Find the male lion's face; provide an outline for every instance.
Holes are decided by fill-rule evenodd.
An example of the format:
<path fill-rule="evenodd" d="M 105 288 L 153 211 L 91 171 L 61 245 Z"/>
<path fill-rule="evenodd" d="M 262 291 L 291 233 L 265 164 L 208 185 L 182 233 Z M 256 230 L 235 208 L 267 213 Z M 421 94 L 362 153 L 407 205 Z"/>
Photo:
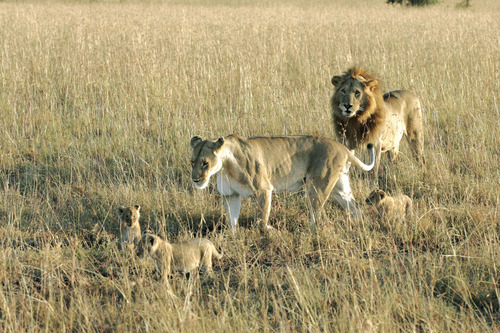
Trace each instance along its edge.
<path fill-rule="evenodd" d="M 374 189 L 367 198 L 366 201 L 367 204 L 376 205 L 382 200 L 386 197 L 386 193 L 382 190 L 378 189 Z"/>
<path fill-rule="evenodd" d="M 376 80 L 367 81 L 360 77 L 355 78 L 351 77 L 346 78 L 339 76 L 334 76 L 332 79 L 332 83 L 335 87 L 335 92 L 332 98 L 332 106 L 340 111 L 341 115 L 346 118 L 351 118 L 363 112 L 367 103 L 371 93 L 377 84 Z"/>
<path fill-rule="evenodd" d="M 205 188 L 208 184 L 211 176 L 218 172 L 222 167 L 222 162 L 219 156 L 219 154 L 224 143 L 224 139 L 220 137 L 218 141 L 203 140 L 197 136 L 196 136 L 191 139 L 191 152 L 192 180 L 195 186 L 199 189 Z"/>
<path fill-rule="evenodd" d="M 139 204 L 134 206 L 128 207 L 123 207 L 123 206 L 119 208 L 119 215 L 122 222 L 126 227 L 130 227 L 135 224 L 138 223 L 140 215 L 139 210 L 140 212 L 140 208 Z"/>

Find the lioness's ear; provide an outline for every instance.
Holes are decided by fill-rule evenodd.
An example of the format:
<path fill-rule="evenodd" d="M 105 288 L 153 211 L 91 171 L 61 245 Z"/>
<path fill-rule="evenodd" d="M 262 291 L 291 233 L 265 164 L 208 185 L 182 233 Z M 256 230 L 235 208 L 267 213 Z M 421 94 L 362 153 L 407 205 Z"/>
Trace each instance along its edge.
<path fill-rule="evenodd" d="M 215 143 L 215 149 L 219 149 L 223 145 L 225 141 L 223 137 L 220 137 Z"/>
<path fill-rule="evenodd" d="M 371 80 L 367 82 L 366 82 L 365 86 L 372 91 L 373 91 L 377 88 L 378 84 L 378 81 L 376 79 L 372 79 L 374 80 Z"/>
<path fill-rule="evenodd" d="M 202 141 L 202 138 L 199 136 L 195 136 L 191 139 L 190 143 L 191 149 L 194 149 L 197 144 L 201 141 Z"/>
<path fill-rule="evenodd" d="M 338 84 L 342 81 L 342 77 L 340 76 L 333 76 L 331 80 L 331 82 L 336 88 Z"/>
<path fill-rule="evenodd" d="M 134 208 L 138 211 L 139 211 L 141 207 L 139 206 L 141 205 L 135 205 Z"/>

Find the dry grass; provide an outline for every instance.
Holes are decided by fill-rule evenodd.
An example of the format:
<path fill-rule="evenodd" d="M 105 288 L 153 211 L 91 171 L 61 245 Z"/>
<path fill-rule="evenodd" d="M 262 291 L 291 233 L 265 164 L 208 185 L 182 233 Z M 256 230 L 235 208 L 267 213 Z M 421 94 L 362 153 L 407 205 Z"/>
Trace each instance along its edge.
<path fill-rule="evenodd" d="M 500 8 L 495 0 L 472 1 L 472 9 L 457 9 L 453 0 L 426 9 L 384 5 L 382 1 L 299 2 L 206 1 L 167 3 L 0 3 L 0 230 L 0 331 L 345 331 L 423 331 L 480 332 L 500 330 L 500 268 L 499 175 Z M 391 193 L 404 192 L 412 197 L 417 211 L 406 223 L 378 222 L 368 214 L 361 223 L 353 223 L 333 204 L 326 205 L 330 220 L 319 227 L 317 234 L 309 231 L 305 201 L 301 192 L 275 196 L 270 221 L 280 231 L 265 237 L 252 227 L 255 210 L 249 199 L 243 203 L 240 230 L 235 238 L 227 231 L 220 197 L 213 191 L 194 191 L 189 181 L 188 143 L 194 133 L 212 138 L 237 132 L 243 135 L 310 134 L 333 136 L 328 101 L 333 89 L 329 79 L 354 64 L 367 66 L 378 74 L 386 90 L 406 87 L 419 95 L 425 107 L 426 166 L 420 169 L 412 160 L 405 143 L 400 161 L 386 162 L 379 182 Z M 143 226 L 176 241 L 203 234 L 223 249 L 224 259 L 215 265 L 215 277 L 172 278 L 175 298 L 164 292 L 151 273 L 151 262 L 121 255 L 115 237 L 118 205 L 141 204 Z M 352 172 L 354 194 L 360 202 L 373 189 L 363 175 Z"/>

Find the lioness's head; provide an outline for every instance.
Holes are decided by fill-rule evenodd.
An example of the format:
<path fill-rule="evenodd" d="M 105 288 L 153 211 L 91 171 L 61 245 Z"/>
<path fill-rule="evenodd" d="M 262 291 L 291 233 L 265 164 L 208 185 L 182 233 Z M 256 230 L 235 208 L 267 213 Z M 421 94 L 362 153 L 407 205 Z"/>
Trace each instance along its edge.
<path fill-rule="evenodd" d="M 204 140 L 198 136 L 192 138 L 190 143 L 191 151 L 192 181 L 197 189 L 203 189 L 208 185 L 210 177 L 222 169 L 222 161 L 219 156 L 224 143 L 224 138 L 220 138 L 216 141 Z"/>
<path fill-rule="evenodd" d="M 124 225 L 129 227 L 137 223 L 138 223 L 140 215 L 139 211 L 141 207 L 139 205 L 135 205 L 135 206 L 128 207 L 124 207 L 124 206 L 119 207 L 119 215 L 121 220 Z"/>
<path fill-rule="evenodd" d="M 148 232 L 145 232 L 142 236 L 137 249 L 137 255 L 141 257 L 145 257 L 144 256 L 153 254 L 157 249 L 159 245 L 160 239 L 159 237 Z"/>
<path fill-rule="evenodd" d="M 366 203 L 372 205 L 376 205 L 382 200 L 386 197 L 386 193 L 383 190 L 379 189 L 374 189 L 367 198 L 366 201 Z"/>
<path fill-rule="evenodd" d="M 373 107 L 372 103 L 376 103 L 373 97 L 374 93 L 378 88 L 378 82 L 371 73 L 364 69 L 355 67 L 350 69 L 341 76 L 333 76 L 331 81 L 335 88 L 335 92 L 331 99 L 331 105 L 334 112 L 340 117 L 348 119 L 356 116 L 358 117 L 367 111 L 371 111 Z"/>

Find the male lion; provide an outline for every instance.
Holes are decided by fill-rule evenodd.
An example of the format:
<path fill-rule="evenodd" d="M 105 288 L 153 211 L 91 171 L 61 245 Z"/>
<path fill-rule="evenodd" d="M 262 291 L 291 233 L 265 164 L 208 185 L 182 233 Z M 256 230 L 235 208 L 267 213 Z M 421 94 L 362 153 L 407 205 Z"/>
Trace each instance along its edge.
<path fill-rule="evenodd" d="M 172 273 L 172 268 L 185 274 L 192 273 L 195 269 L 199 268 L 201 262 L 207 273 L 212 274 L 212 256 L 218 259 L 222 258 L 212 242 L 203 238 L 194 239 L 177 243 L 171 243 L 151 233 L 144 233 L 138 247 L 137 254 L 142 257 L 148 255 L 152 257 L 160 274 L 163 283 L 168 284 L 167 278 Z"/>
<path fill-rule="evenodd" d="M 126 207 L 123 206 L 119 207 L 119 214 L 121 222 L 120 226 L 121 238 L 121 248 L 124 250 L 128 248 L 133 250 L 138 244 L 141 237 L 141 230 L 139 222 L 140 214 L 140 208 L 139 204 L 134 206 Z"/>
<path fill-rule="evenodd" d="M 406 195 L 402 194 L 397 195 L 392 197 L 386 194 L 383 190 L 375 189 L 370 194 L 366 199 L 366 203 L 375 206 L 381 217 L 386 218 L 394 218 L 401 219 L 410 214 L 411 210 L 413 206 L 411 198 Z"/>
<path fill-rule="evenodd" d="M 359 212 L 352 203 L 353 198 L 348 182 L 347 175 L 341 175 L 348 160 L 367 172 L 374 166 L 374 152 L 371 144 L 368 148 L 370 155 L 370 165 L 366 165 L 357 158 L 343 145 L 330 139 L 312 136 L 255 137 L 246 139 L 234 134 L 214 141 L 204 140 L 198 136 L 193 137 L 190 142 L 191 150 L 192 180 L 196 188 L 203 189 L 208 185 L 210 177 L 218 172 L 217 187 L 222 196 L 232 231 L 236 232 L 241 203 L 241 197 L 256 196 L 258 201 L 260 224 L 263 230 L 270 228 L 268 222 L 271 205 L 271 193 L 274 191 L 278 193 L 284 190 L 295 190 L 305 184 L 310 214 L 311 227 L 314 228 L 315 221 L 329 195 L 333 189 L 336 200 L 345 208 L 351 210 L 355 217 L 359 217 Z"/>
<path fill-rule="evenodd" d="M 331 99 L 331 106 L 333 113 L 333 122 L 336 134 L 349 149 L 357 149 L 361 144 L 371 143 L 375 145 L 376 159 L 374 176 L 376 180 L 382 151 L 392 151 L 391 158 L 395 159 L 399 151 L 399 144 L 404 133 L 415 158 L 423 162 L 423 145 L 424 141 L 423 132 L 421 103 L 413 93 L 404 90 L 392 91 L 383 95 L 373 74 L 363 68 L 354 67 L 350 69 L 341 76 L 333 76 L 331 81 L 336 89 Z"/>

